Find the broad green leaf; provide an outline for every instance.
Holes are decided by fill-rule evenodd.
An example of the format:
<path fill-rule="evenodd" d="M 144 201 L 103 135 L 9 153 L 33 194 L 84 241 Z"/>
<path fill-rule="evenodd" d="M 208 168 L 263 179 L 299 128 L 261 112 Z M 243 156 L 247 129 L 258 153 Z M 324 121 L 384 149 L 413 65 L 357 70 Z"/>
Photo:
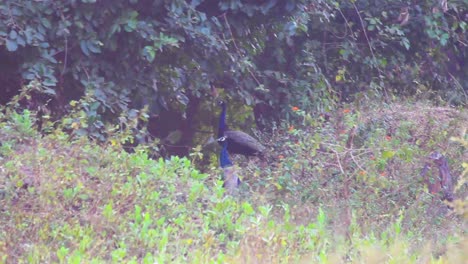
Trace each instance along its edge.
<path fill-rule="evenodd" d="M 40 19 L 43 26 L 47 28 L 51 28 L 51 24 L 49 20 L 45 18 L 42 18 Z"/>
<path fill-rule="evenodd" d="M 440 40 L 441 45 L 444 46 L 447 44 L 449 37 L 450 36 L 446 33 L 445 33 L 441 35 Z"/>
<path fill-rule="evenodd" d="M 100 53 L 101 51 L 100 46 L 99 48 L 99 43 L 96 41 L 87 41 L 87 48 L 93 53 Z"/>
<path fill-rule="evenodd" d="M 10 39 L 6 39 L 6 47 L 8 51 L 13 52 L 17 50 L 18 46 L 17 42 L 14 41 Z"/>
<path fill-rule="evenodd" d="M 392 158 L 395 154 L 395 152 L 394 151 L 390 151 L 386 150 L 387 151 L 383 151 L 381 155 L 383 159 L 387 159 Z"/>
<path fill-rule="evenodd" d="M 88 56 L 90 55 L 90 53 L 88 49 L 87 42 L 86 40 L 81 40 L 80 43 L 80 47 L 83 53 Z"/>
<path fill-rule="evenodd" d="M 47 80 L 42 81 L 42 84 L 46 86 L 54 86 L 58 83 L 57 82 L 50 79 L 45 79 Z M 51 90 L 49 89 L 48 89 L 49 91 Z M 56 93 L 54 92 L 53 92 L 54 94 Z M 52 89 L 51 92 L 53 91 Z"/>
<path fill-rule="evenodd" d="M 32 80 L 36 77 L 34 73 L 30 72 L 29 72 L 25 74 L 23 74 L 23 78 L 27 79 L 28 80 Z"/>
<path fill-rule="evenodd" d="M 9 38 L 13 40 L 17 38 L 18 35 L 16 31 L 15 30 L 11 30 L 13 31 L 10 31 Z"/>
<path fill-rule="evenodd" d="M 24 39 L 25 38 L 19 35 L 16 40 L 17 44 L 24 47 L 26 43 Z"/>

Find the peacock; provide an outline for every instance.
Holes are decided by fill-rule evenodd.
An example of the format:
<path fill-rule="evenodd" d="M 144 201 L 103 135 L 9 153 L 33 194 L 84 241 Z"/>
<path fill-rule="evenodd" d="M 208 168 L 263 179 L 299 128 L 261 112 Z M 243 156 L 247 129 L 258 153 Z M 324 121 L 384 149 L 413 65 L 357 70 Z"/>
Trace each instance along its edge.
<path fill-rule="evenodd" d="M 217 140 L 222 146 L 222 148 L 220 154 L 220 165 L 224 172 L 224 182 L 223 187 L 226 188 L 227 192 L 231 194 L 235 193 L 234 192 L 240 184 L 241 182 L 236 171 L 236 169 L 233 165 L 229 158 L 228 150 L 228 143 L 229 145 L 227 138 L 223 136 L 223 137 L 218 138 Z"/>
<path fill-rule="evenodd" d="M 229 130 L 226 124 L 226 109 L 227 107 L 224 101 L 220 100 L 218 104 L 220 105 L 222 109 L 219 120 L 218 135 L 218 139 L 223 137 L 224 137 L 227 142 L 227 152 L 234 154 L 241 154 L 247 156 L 253 156 L 262 155 L 266 149 L 264 146 L 251 136 L 241 131 Z M 218 143 L 223 144 L 218 140 Z"/>

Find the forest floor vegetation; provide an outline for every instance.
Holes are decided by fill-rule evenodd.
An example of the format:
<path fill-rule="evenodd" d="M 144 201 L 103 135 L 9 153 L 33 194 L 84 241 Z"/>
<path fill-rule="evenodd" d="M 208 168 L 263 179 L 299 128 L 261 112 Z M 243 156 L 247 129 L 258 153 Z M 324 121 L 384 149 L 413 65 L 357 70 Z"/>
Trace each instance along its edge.
<path fill-rule="evenodd" d="M 47 135 L 38 133 L 34 113 L 27 111 L 10 111 L 0 118 L 0 263 L 311 263 L 465 263 L 468 251 L 467 226 L 467 130 L 468 119 L 466 111 L 419 102 L 365 105 L 344 105 L 332 115 L 315 118 L 298 108 L 292 108 L 292 118 L 260 138 L 270 150 L 266 161 L 234 157 L 243 180 L 239 194 L 233 197 L 225 194 L 217 162 L 198 170 L 196 155 L 188 158 L 151 159 L 146 149 L 137 147 L 133 153 L 127 153 L 121 145 L 110 139 L 109 144 L 97 144 L 85 137 L 72 137 L 62 129 L 51 129 Z M 453 178 L 453 202 L 447 203 L 441 190 L 433 190 L 427 184 L 438 180 L 439 171 L 429 156 L 436 151 L 448 160 L 448 167 Z M 420 172 L 428 165 L 427 182 Z"/>

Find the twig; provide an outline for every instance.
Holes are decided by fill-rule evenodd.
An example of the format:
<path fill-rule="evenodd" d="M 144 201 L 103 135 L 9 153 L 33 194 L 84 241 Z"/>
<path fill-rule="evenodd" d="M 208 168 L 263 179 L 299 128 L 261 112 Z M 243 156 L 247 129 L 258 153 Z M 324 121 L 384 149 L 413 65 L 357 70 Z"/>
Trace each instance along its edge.
<path fill-rule="evenodd" d="M 359 18 L 361 26 L 371 53 L 377 68 L 378 72 L 381 74 L 383 74 L 380 68 L 377 63 L 377 60 L 375 55 L 369 38 L 367 34 L 367 30 L 365 28 L 363 20 L 357 7 L 355 3 L 353 1 L 353 5 Z M 388 98 L 387 91 L 385 87 L 382 87 L 384 91 L 385 97 L 386 98 Z"/>
<path fill-rule="evenodd" d="M 335 151 L 335 150 L 331 150 L 335 153 L 339 167 L 342 174 L 345 175 L 344 169 L 343 168 L 341 164 L 340 158 L 338 152 Z"/>
<path fill-rule="evenodd" d="M 62 70 L 61 75 L 64 75 L 66 68 L 67 64 L 68 52 L 68 40 L 66 36 L 65 37 L 65 48 L 64 61 Z"/>
<path fill-rule="evenodd" d="M 65 51 L 64 57 L 64 61 L 62 70 L 61 75 L 64 75 L 67 65 L 68 57 L 68 42 L 67 33 L 69 33 L 68 29 L 65 28 L 64 30 L 65 48 L 64 53 Z M 66 20 L 62 11 L 60 14 L 62 21 L 66 21 Z"/>
<path fill-rule="evenodd" d="M 356 160 L 352 154 L 352 151 L 349 153 L 352 159 L 357 166 L 360 170 L 366 172 L 367 174 L 367 171 L 360 166 L 360 165 Z"/>
<path fill-rule="evenodd" d="M 343 37 L 338 36 L 332 33 L 334 36 L 340 39 L 344 39 L 348 34 L 348 28 L 349 28 L 351 32 L 352 30 L 346 17 L 343 13 L 340 8 L 337 8 L 339 12 L 345 21 L 345 32 L 343 36 Z"/>
<path fill-rule="evenodd" d="M 448 74 L 449 74 L 452 79 L 453 79 L 455 83 L 460 89 L 463 93 L 466 99 L 468 100 L 468 96 L 463 88 L 463 87 L 459 81 L 449 72 Z"/>
<path fill-rule="evenodd" d="M 361 26 L 369 47 L 371 53 L 375 61 L 376 61 L 376 59 L 371 43 L 370 45 L 370 40 L 367 34 L 367 30 L 365 28 L 363 20 L 357 7 L 353 1 L 353 5 L 359 18 Z M 377 67 L 379 71 L 381 70 Z"/>
<path fill-rule="evenodd" d="M 184 145 L 176 145 L 164 143 L 158 143 L 161 145 L 169 147 L 179 148 L 183 148 L 190 149 L 191 147 L 192 146 Z"/>
<path fill-rule="evenodd" d="M 236 51 L 240 57 L 243 57 L 240 51 L 240 50 L 237 45 L 231 28 L 229 23 L 227 19 L 226 13 L 223 13 L 222 15 L 225 21 L 227 27 L 230 33 L 234 47 L 235 47 Z M 259 87 L 261 84 L 259 81 L 250 69 L 250 67 L 247 67 L 247 70 L 251 76 L 256 82 Z"/>
<path fill-rule="evenodd" d="M 14 26 L 11 28 L 19 29 L 20 31 L 24 31 L 24 29 L 16 23 L 14 18 L 13 17 L 13 16 L 10 6 L 8 6 L 8 12 L 10 22 L 9 20 L 9 22 Z"/>

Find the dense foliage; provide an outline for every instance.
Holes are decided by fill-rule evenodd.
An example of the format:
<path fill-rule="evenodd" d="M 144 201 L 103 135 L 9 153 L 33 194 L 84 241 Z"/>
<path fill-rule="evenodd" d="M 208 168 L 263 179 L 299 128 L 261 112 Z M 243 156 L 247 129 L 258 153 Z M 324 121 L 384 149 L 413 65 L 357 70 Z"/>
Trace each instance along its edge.
<path fill-rule="evenodd" d="M 232 118 L 254 120 L 261 127 L 288 115 L 287 109 L 293 104 L 316 113 L 331 111 L 338 100 L 345 100 L 358 92 L 369 95 L 414 94 L 429 94 L 433 99 L 441 96 L 453 104 L 466 104 L 467 72 L 466 1 L 427 0 L 418 2 L 381 0 L 377 1 L 296 0 L 280 1 L 273 0 L 257 1 L 226 0 L 220 1 L 147 0 L 111 1 L 101 0 L 31 1 L 5 0 L 0 3 L 0 74 L 2 103 L 6 103 L 23 85 L 32 84 L 37 93 L 29 108 L 51 114 L 53 119 L 69 110 L 69 101 L 83 99 L 74 105 L 83 111 L 81 127 L 69 127 L 103 140 L 106 134 L 105 123 L 116 119 L 122 113 L 149 106 L 151 134 L 173 145 L 192 146 L 204 137 L 195 135 L 195 129 L 205 128 L 213 123 L 213 110 L 212 97 L 219 94 L 215 87 L 226 89 L 224 94 L 238 104 L 238 116 Z M 239 105 L 253 106 L 254 117 L 244 110 Z M 185 147 L 175 153 L 187 154 L 189 148 Z"/>
<path fill-rule="evenodd" d="M 265 167 L 261 163 L 234 161 L 242 165 L 242 187 L 238 196 L 227 195 L 222 185 L 220 169 L 215 167 L 202 174 L 188 158 L 150 159 L 147 151 L 138 146 L 135 153 L 128 153 L 118 144 L 97 145 L 87 137 L 72 137 L 60 129 L 53 129 L 44 137 L 37 130 L 35 116 L 28 110 L 4 109 L 7 115 L 0 115 L 0 246 L 0 263 L 303 263 L 463 263 L 468 245 L 466 235 L 467 206 L 463 199 L 467 192 L 466 180 L 468 164 L 462 162 L 466 157 L 467 141 L 459 125 L 468 122 L 466 114 L 452 109 L 420 104 L 416 106 L 395 104 L 382 107 L 344 109 L 341 114 L 329 121 L 312 124 L 315 132 L 292 127 L 276 130 L 271 140 L 279 156 Z M 436 146 L 442 149 L 450 159 L 450 169 L 459 182 L 455 189 L 454 209 L 450 211 L 437 195 L 427 192 L 419 173 L 425 155 Z M 341 129 L 366 123 L 371 129 L 360 127 L 351 143 Z M 319 153 L 316 147 L 321 141 L 329 151 Z M 306 112 L 295 108 L 293 115 L 302 118 Z M 422 108 L 432 110 L 431 116 L 419 113 Z M 118 142 L 120 135 L 113 139 Z"/>

